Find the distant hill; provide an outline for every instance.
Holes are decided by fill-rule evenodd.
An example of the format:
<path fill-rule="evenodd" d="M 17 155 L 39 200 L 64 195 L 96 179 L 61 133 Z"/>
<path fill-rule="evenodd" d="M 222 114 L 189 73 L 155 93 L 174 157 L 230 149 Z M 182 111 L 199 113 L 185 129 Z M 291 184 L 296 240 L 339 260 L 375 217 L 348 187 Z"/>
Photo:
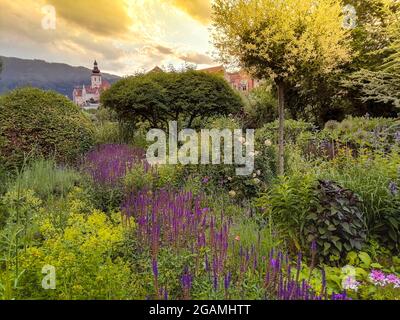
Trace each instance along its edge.
<path fill-rule="evenodd" d="M 48 90 L 54 90 L 71 98 L 73 89 L 76 85 L 90 84 L 91 69 L 80 67 L 74 67 L 66 64 L 58 63 L 49 63 L 42 60 L 29 60 L 10 57 L 0 57 L 3 63 L 3 70 L 0 76 L 0 94 L 19 87 L 28 85 Z M 112 74 L 103 73 L 103 77 L 112 83 L 121 78 Z"/>

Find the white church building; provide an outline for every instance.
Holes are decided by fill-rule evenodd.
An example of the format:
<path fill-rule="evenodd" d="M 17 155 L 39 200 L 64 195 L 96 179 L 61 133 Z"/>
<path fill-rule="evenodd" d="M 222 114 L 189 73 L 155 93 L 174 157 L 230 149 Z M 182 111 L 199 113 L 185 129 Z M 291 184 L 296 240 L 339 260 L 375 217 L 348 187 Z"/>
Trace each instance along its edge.
<path fill-rule="evenodd" d="M 94 109 L 98 109 L 100 102 L 100 96 L 102 92 L 110 88 L 110 83 L 106 80 L 102 78 L 102 75 L 98 67 L 97 61 L 95 61 L 91 77 L 91 85 L 83 85 L 75 87 L 73 91 L 73 100 L 75 104 L 86 110 Z"/>

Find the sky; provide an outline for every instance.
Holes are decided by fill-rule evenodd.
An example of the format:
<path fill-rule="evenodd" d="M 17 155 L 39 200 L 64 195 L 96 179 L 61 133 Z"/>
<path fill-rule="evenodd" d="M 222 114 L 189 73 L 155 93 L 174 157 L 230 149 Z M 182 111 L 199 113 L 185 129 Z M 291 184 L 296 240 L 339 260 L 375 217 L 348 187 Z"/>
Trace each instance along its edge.
<path fill-rule="evenodd" d="M 210 0 L 0 0 L 0 55 L 28 59 L 39 59 L 51 62 L 61 62 L 76 66 L 92 67 L 93 61 L 97 60 L 102 71 L 120 75 L 129 75 L 138 71 L 149 70 L 156 66 L 166 66 L 172 64 L 178 67 L 186 62 L 203 67 L 216 65 L 212 58 L 214 51 L 209 34 L 211 11 Z"/>

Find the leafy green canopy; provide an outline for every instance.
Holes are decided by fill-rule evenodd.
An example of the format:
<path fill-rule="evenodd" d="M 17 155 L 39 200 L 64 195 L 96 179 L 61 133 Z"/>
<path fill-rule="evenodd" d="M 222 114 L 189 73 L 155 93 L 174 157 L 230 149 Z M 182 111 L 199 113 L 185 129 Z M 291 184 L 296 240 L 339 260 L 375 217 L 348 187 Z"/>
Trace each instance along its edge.
<path fill-rule="evenodd" d="M 57 161 L 68 162 L 76 161 L 79 155 L 84 152 L 92 146 L 94 129 L 91 122 L 78 107 L 65 97 L 54 92 L 31 88 L 21 88 L 0 97 L 0 165 L 13 166 L 21 164 L 25 157 L 38 155 L 46 157 L 55 157 Z"/>
<path fill-rule="evenodd" d="M 364 102 L 368 102 L 390 104 L 398 108 L 400 107 L 400 43 L 399 39 L 400 35 L 400 4 L 392 0 L 386 0 L 393 5 L 387 8 L 387 21 L 385 25 L 386 42 L 384 47 L 371 52 L 370 55 L 381 56 L 380 60 L 372 65 L 365 65 L 365 67 L 349 75 L 343 82 L 343 86 L 352 90 L 357 90 L 361 93 L 359 99 Z"/>
<path fill-rule="evenodd" d="M 193 123 L 195 119 L 204 119 L 216 115 L 225 115 L 238 112 L 242 109 L 242 102 L 240 96 L 236 94 L 226 81 L 222 77 L 194 71 L 166 73 L 161 72 L 129 77 L 119 81 L 102 95 L 102 102 L 104 106 L 115 111 L 121 121 L 135 124 L 139 122 L 147 122 L 154 127 L 165 127 L 168 121 L 175 120 L 183 120 L 189 128 Z"/>
<path fill-rule="evenodd" d="M 271 0 L 216 0 L 213 5 L 214 35 L 214 43 L 219 50 L 223 60 L 237 62 L 250 71 L 259 78 L 271 77 L 279 81 L 286 81 L 292 78 L 301 79 L 304 74 L 329 73 L 342 63 L 350 60 L 351 56 L 350 52 L 349 31 L 343 28 L 343 10 L 341 1 L 333 0 L 287 0 L 283 1 Z"/>

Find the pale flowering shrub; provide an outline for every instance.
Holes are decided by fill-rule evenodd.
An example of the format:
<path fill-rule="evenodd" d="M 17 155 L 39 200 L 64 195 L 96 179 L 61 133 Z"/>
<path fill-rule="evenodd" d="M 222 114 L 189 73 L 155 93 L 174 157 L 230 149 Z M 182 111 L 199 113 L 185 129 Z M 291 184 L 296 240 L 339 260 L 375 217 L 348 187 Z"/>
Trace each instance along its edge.
<path fill-rule="evenodd" d="M 343 289 L 348 290 L 352 290 L 356 292 L 357 292 L 361 283 L 356 280 L 354 276 L 348 276 L 344 281 L 343 285 Z"/>

